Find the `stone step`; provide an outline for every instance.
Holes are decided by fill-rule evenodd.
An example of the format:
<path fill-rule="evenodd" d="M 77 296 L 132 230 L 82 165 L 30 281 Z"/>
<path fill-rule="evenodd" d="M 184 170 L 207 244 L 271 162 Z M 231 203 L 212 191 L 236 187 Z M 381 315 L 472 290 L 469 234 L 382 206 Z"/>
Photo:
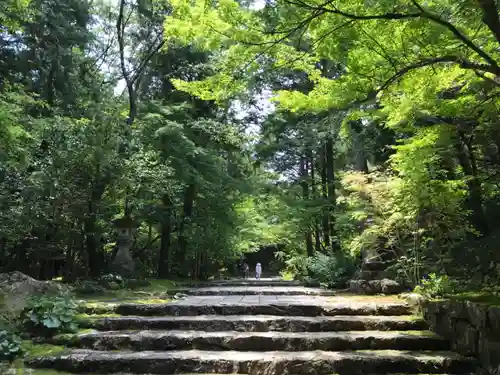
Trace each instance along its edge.
<path fill-rule="evenodd" d="M 409 290 L 397 282 L 393 280 L 387 279 L 367 280 L 363 280 L 359 279 L 357 280 L 350 280 L 349 285 L 349 290 L 354 293 L 361 295 L 394 294 L 398 294 Z"/>
<path fill-rule="evenodd" d="M 197 316 L 173 316 L 151 317 L 133 316 L 87 319 L 80 323 L 81 327 L 108 331 L 133 329 L 184 330 L 225 331 L 263 332 L 270 331 L 300 332 L 343 331 L 382 330 L 380 331 L 395 330 L 405 331 L 410 330 L 423 330 L 429 328 L 425 320 L 409 316 L 322 316 L 314 317 L 292 316 L 288 317 L 267 315 L 199 315 Z"/>
<path fill-rule="evenodd" d="M 191 288 L 181 288 L 170 290 L 168 294 L 172 295 L 177 293 L 181 293 L 189 295 L 207 296 L 218 295 L 290 295 L 288 296 L 303 295 L 333 296 L 337 294 L 335 291 L 318 288 L 313 288 L 297 286 L 220 286 L 216 287 L 212 286 L 211 287 Z"/>
<path fill-rule="evenodd" d="M 94 332 L 75 335 L 61 335 L 50 339 L 51 344 L 97 350 L 134 350 L 138 351 L 153 350 L 227 350 L 250 351 L 305 351 L 320 350 L 331 351 L 376 349 L 381 350 L 449 350 L 449 342 L 429 331 L 358 331 L 336 332 L 254 332 L 219 331 L 214 332 L 200 331 L 175 331 L 144 330 L 140 331 L 116 331 Z"/>
<path fill-rule="evenodd" d="M 116 373 L 100 374 L 103 375 L 157 375 L 150 373 L 129 373 L 120 372 Z M 26 375 L 36 375 L 40 372 L 35 373 L 36 369 L 24 368 Z M 401 373 L 393 373 L 391 374 L 363 374 L 366 375 L 404 375 Z M 17 375 L 13 369 L 12 371 L 1 375 Z M 219 373 L 204 374 L 198 373 L 197 375 L 224 375 Z M 194 373 L 182 373 L 182 375 L 195 375 Z M 463 375 L 477 375 L 472 373 L 460 374 Z M 223 374 L 226 375 L 238 375 L 235 373 L 231 373 L 229 374 Z M 432 374 L 435 375 L 453 375 L 451 374 Z M 429 374 L 411 374 L 414 375 L 431 375 Z M 51 371 L 50 375 L 58 375 L 58 373 L 52 373 Z M 79 374 L 82 375 L 93 375 L 87 373 L 85 374 Z M 162 374 L 165 375 L 176 375 L 174 374 Z M 337 374 L 327 374 L 330 375 L 339 375 Z M 48 373 L 44 373 L 45 375 L 49 375 Z"/>
<path fill-rule="evenodd" d="M 342 302 L 321 304 L 325 302 L 301 301 L 294 303 L 288 303 L 282 302 L 270 303 L 265 300 L 242 303 L 233 303 L 221 301 L 215 301 L 211 303 L 203 298 L 197 299 L 193 296 L 183 301 L 164 304 L 121 304 L 116 307 L 115 313 L 122 315 L 157 316 L 167 315 L 184 316 L 207 315 L 267 315 L 290 316 L 324 316 L 347 315 L 411 315 L 411 307 L 405 302 L 370 303 L 366 302 Z"/>
<path fill-rule="evenodd" d="M 300 286 L 301 282 L 297 280 L 284 280 L 277 278 L 262 278 L 259 280 L 252 278 L 247 279 L 239 279 L 217 280 L 207 282 L 191 283 L 183 283 L 181 287 L 187 288 L 210 287 L 235 286 L 258 286 L 262 287 L 271 286 Z"/>
<path fill-rule="evenodd" d="M 280 375 L 284 374 L 295 375 L 326 375 L 335 373 L 358 374 L 376 373 L 380 374 L 397 373 L 452 373 L 461 374 L 474 371 L 475 362 L 471 359 L 462 357 L 454 353 L 448 352 L 373 351 L 326 352 L 322 351 L 279 352 L 201 351 L 197 350 L 164 352 L 158 351 L 128 352 L 80 350 L 71 351 L 65 355 L 30 358 L 26 363 L 31 367 L 67 371 L 77 373 L 109 373 L 124 372 L 162 374 L 197 373 L 232 373 L 256 375 Z"/>

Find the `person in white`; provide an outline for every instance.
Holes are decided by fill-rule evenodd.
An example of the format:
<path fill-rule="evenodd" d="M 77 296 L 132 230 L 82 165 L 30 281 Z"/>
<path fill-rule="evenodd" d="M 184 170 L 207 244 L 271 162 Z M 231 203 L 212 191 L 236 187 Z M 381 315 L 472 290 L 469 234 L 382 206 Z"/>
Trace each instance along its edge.
<path fill-rule="evenodd" d="M 260 263 L 258 263 L 257 262 L 255 271 L 256 275 L 256 279 L 260 279 L 262 270 L 262 267 Z"/>

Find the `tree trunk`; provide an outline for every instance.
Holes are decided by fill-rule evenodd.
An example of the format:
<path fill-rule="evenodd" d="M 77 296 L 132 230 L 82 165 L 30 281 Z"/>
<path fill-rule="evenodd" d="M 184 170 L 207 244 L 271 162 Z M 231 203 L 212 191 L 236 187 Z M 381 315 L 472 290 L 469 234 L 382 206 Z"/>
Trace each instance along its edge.
<path fill-rule="evenodd" d="M 311 192 L 312 198 L 315 202 L 318 197 L 316 183 L 316 178 L 315 174 L 316 174 L 315 162 L 313 153 L 310 148 L 308 151 L 308 161 L 310 166 L 311 184 Z M 314 225 L 314 239 L 315 251 L 321 252 L 321 247 L 320 224 L 320 218 L 315 214 Z"/>
<path fill-rule="evenodd" d="M 459 162 L 465 175 L 467 176 L 467 183 L 469 194 L 466 202 L 468 207 L 472 212 L 471 221 L 475 228 L 483 234 L 488 234 L 490 230 L 489 226 L 487 222 L 483 206 L 483 202 L 481 185 L 477 175 L 477 170 L 475 156 L 473 151 L 471 142 L 467 142 L 465 134 L 461 131 L 457 129 L 457 135 L 455 143 L 455 148 Z"/>
<path fill-rule="evenodd" d="M 97 217 L 99 204 L 105 191 L 105 185 L 98 182 L 93 185 L 90 199 L 88 203 L 88 211 L 85 219 L 84 220 L 85 244 L 88 260 L 88 272 L 89 276 L 95 277 L 99 276 L 100 272 L 104 266 L 104 258 L 102 253 L 100 250 L 100 241 L 96 238 L 97 226 Z"/>
<path fill-rule="evenodd" d="M 162 203 L 164 212 L 161 223 L 161 239 L 159 257 L 158 261 L 157 276 L 160 278 L 167 278 L 170 276 L 171 248 L 171 241 L 172 225 L 171 221 L 172 207 L 172 203 L 169 196 L 165 194 L 162 199 Z"/>
<path fill-rule="evenodd" d="M 328 136 L 326 140 L 325 146 L 326 150 L 325 151 L 327 184 L 328 200 L 328 212 L 331 241 L 331 247 L 334 252 L 337 250 L 337 247 L 335 235 L 335 218 L 334 214 L 336 202 L 335 184 L 334 165 L 334 149 L 333 151 L 334 144 L 332 136 Z"/>
<path fill-rule="evenodd" d="M 302 188 L 303 198 L 306 203 L 309 199 L 309 191 L 308 176 L 307 159 L 301 156 L 299 164 L 300 176 L 300 184 Z M 308 256 L 314 256 L 314 251 L 311 230 L 308 228 L 305 234 L 306 247 Z"/>
<path fill-rule="evenodd" d="M 325 203 L 328 201 L 327 180 L 326 154 L 325 152 L 326 148 L 323 144 L 320 154 L 321 160 L 321 180 L 322 196 Z M 324 210 L 323 208 L 322 222 L 324 242 L 326 247 L 330 247 L 330 231 L 329 214 L 329 210 Z"/>
<path fill-rule="evenodd" d="M 367 159 L 365 154 L 363 138 L 362 131 L 362 126 L 361 121 L 350 121 L 351 134 L 352 138 L 352 147 L 354 167 L 356 171 L 359 171 L 364 173 L 368 173 L 368 166 Z"/>
<path fill-rule="evenodd" d="M 183 276 L 182 267 L 185 267 L 186 262 L 187 246 L 187 240 L 185 232 L 187 222 L 192 215 L 193 208 L 196 195 L 196 187 L 194 183 L 190 183 L 186 188 L 184 192 L 183 213 L 179 227 L 178 234 L 178 248 L 176 254 L 176 264 L 179 268 L 180 271 L 178 276 Z"/>

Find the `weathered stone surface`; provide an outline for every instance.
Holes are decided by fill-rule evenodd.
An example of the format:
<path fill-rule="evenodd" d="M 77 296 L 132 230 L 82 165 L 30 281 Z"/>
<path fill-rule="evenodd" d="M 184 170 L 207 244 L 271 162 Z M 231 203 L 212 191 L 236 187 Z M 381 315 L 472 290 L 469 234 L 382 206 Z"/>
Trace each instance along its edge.
<path fill-rule="evenodd" d="M 456 338 L 452 343 L 452 348 L 457 351 L 465 355 L 475 355 L 478 351 L 478 345 L 479 331 L 471 325 L 464 321 L 458 321 L 454 327 L 455 331 L 453 336 Z"/>
<path fill-rule="evenodd" d="M 397 294 L 405 291 L 405 288 L 394 280 L 386 279 L 380 280 L 350 280 L 349 287 L 350 291 L 354 293 L 371 295 L 378 294 Z"/>
<path fill-rule="evenodd" d="M 417 293 L 406 293 L 401 295 L 401 298 L 405 300 L 412 308 L 419 309 L 427 302 L 425 297 Z"/>
<path fill-rule="evenodd" d="M 335 291 L 325 289 L 296 286 L 236 286 L 231 287 L 225 286 L 220 286 L 218 287 L 186 288 L 169 290 L 169 294 L 182 293 L 189 295 L 249 295 L 288 295 L 292 296 L 297 295 L 311 295 L 332 296 L 338 293 Z"/>
<path fill-rule="evenodd" d="M 488 328 L 489 326 L 491 336 L 496 337 L 500 337 L 500 306 L 491 306 L 492 307 L 489 307 L 487 312 Z"/>
<path fill-rule="evenodd" d="M 390 264 L 386 262 L 374 260 L 370 260 L 363 262 L 361 266 L 361 269 L 369 271 L 385 271 L 388 267 Z"/>
<path fill-rule="evenodd" d="M 389 278 L 391 275 L 391 273 L 387 271 L 383 270 L 365 270 L 361 269 L 356 272 L 355 279 L 364 280 L 373 280 L 378 279 Z"/>
<path fill-rule="evenodd" d="M 451 348 L 464 355 L 469 355 L 477 357 L 482 365 L 486 368 L 500 366 L 500 308 L 466 301 L 442 300 L 444 301 L 428 301 L 422 304 L 422 308 L 424 319 L 428 322 L 431 329 L 451 341 Z"/>
<path fill-rule="evenodd" d="M 264 332 L 206 331 L 172 331 L 144 330 L 142 331 L 118 331 L 96 332 L 74 335 L 62 335 L 52 338 L 50 342 L 59 345 L 98 350 L 188 350 L 192 349 L 205 350 L 271 351 L 358 350 L 376 349 L 381 350 L 445 350 L 450 348 L 448 342 L 438 336 L 426 331 L 409 331 L 405 332 L 393 331 L 384 331 L 314 332 Z"/>
<path fill-rule="evenodd" d="M 5 308 L 9 313 L 16 314 L 23 310 L 26 306 L 29 298 L 38 295 L 64 292 L 68 290 L 68 288 L 58 283 L 49 281 L 43 281 L 37 280 L 17 271 L 0 274 L 0 294 L 3 295 L 3 301 Z"/>
<path fill-rule="evenodd" d="M 233 373 L 255 375 L 280 375 L 284 374 L 307 375 L 325 375 L 334 373 L 357 374 L 378 373 L 382 374 L 402 372 L 407 373 L 462 373 L 473 370 L 474 361 L 449 352 L 417 353 L 405 351 L 378 351 L 340 352 L 330 351 L 278 352 L 200 351 L 196 350 L 164 352 L 153 351 L 135 352 L 114 352 L 83 350 L 76 350 L 66 355 L 41 357 L 28 360 L 29 366 L 37 368 L 43 367 L 78 373 L 102 373 L 125 372 L 163 374 L 185 373 L 189 372 L 200 373 Z"/>
<path fill-rule="evenodd" d="M 161 315 L 182 315 L 186 316 L 201 315 L 268 315 L 291 316 L 323 316 L 346 315 L 407 315 L 411 313 L 407 304 L 402 302 L 398 303 L 371 304 L 369 303 L 334 303 L 322 305 L 320 304 L 289 304 L 283 303 L 269 304 L 212 304 L 214 305 L 203 304 L 203 300 L 196 304 L 191 304 L 191 300 L 187 299 L 177 303 L 161 304 L 126 304 L 118 305 L 115 310 L 116 314 L 125 315 L 156 316 Z"/>
<path fill-rule="evenodd" d="M 488 307 L 484 305 L 470 302 L 466 302 L 466 307 L 468 319 L 475 328 L 480 329 L 485 329 L 487 325 L 488 313 Z"/>
<path fill-rule="evenodd" d="M 382 293 L 387 294 L 398 294 L 404 291 L 406 291 L 405 290 L 404 286 L 400 285 L 397 281 L 386 278 L 381 280 L 381 287 Z"/>
<path fill-rule="evenodd" d="M 265 315 L 234 315 L 230 316 L 214 315 L 202 315 L 198 316 L 175 316 L 153 317 L 127 316 L 87 320 L 81 325 L 85 327 L 103 330 L 151 329 L 180 330 L 229 331 L 240 331 L 255 332 L 276 331 L 299 332 L 344 331 L 354 330 L 358 331 L 369 330 L 379 330 L 383 331 L 392 330 L 423 330 L 427 328 L 425 321 L 409 316 L 329 316 L 307 317 L 293 316 L 289 317 Z"/>

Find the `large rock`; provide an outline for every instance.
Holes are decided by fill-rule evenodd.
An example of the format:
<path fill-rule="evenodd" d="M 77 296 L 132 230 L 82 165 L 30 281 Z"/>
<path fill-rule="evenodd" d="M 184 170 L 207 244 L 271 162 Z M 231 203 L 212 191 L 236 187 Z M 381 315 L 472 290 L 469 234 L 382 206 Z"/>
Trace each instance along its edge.
<path fill-rule="evenodd" d="M 350 291 L 354 293 L 369 295 L 380 294 L 398 294 L 406 290 L 403 286 L 394 280 L 386 279 L 379 280 L 351 280 L 349 286 Z"/>
<path fill-rule="evenodd" d="M 4 309 L 10 314 L 17 314 L 23 310 L 26 306 L 30 297 L 46 294 L 55 294 L 67 291 L 68 288 L 58 283 L 49 281 L 41 281 L 33 278 L 18 271 L 0 274 L 0 292 L 3 296 Z"/>

